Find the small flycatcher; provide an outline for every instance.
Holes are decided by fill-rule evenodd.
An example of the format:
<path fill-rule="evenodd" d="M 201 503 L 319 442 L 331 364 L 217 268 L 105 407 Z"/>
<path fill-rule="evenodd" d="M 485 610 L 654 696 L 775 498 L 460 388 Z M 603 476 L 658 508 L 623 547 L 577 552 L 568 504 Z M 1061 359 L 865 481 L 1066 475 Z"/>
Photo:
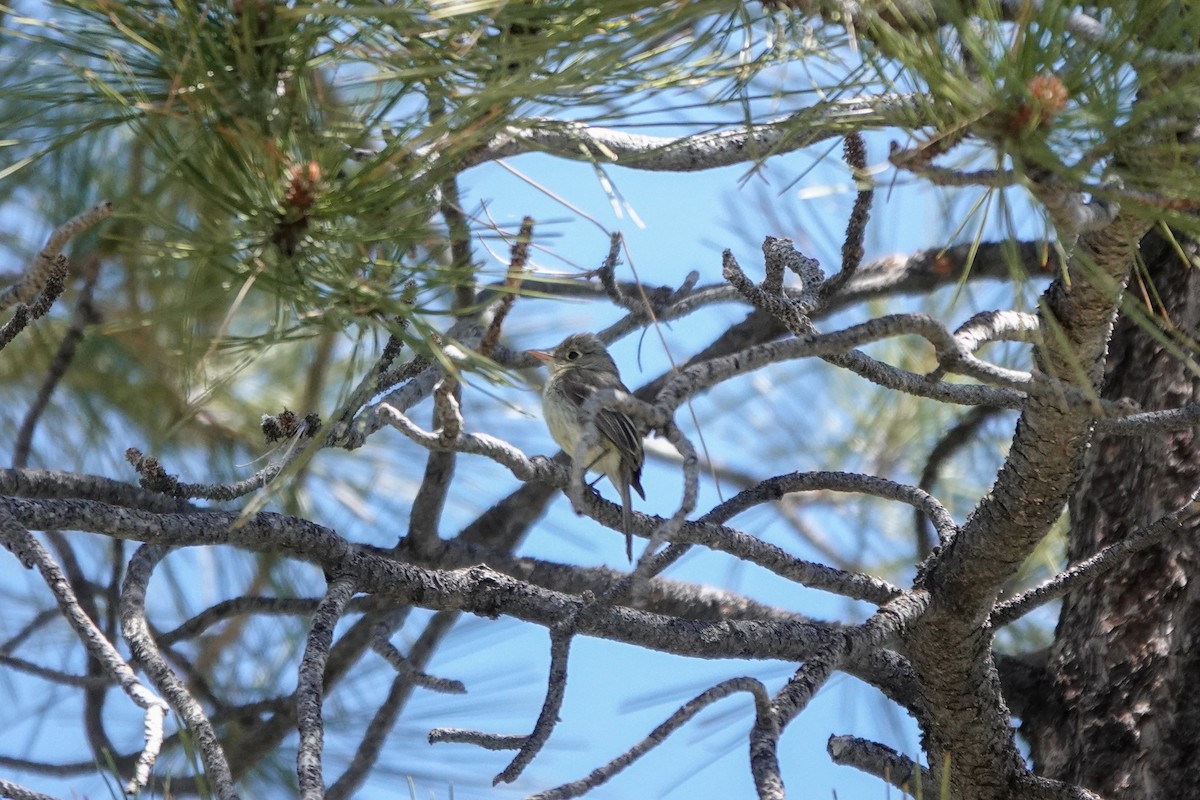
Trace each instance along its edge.
<path fill-rule="evenodd" d="M 571 456 L 583 436 L 585 423 L 584 404 L 597 391 L 608 389 L 629 394 L 627 387 L 622 383 L 617 367 L 600 339 L 589 333 L 570 335 L 551 352 L 530 350 L 530 354 L 547 363 L 550 374 L 543 390 L 543 412 L 551 436 Z M 623 509 L 623 526 L 626 537 L 627 558 L 632 562 L 631 486 L 645 499 L 640 480 L 644 459 L 643 441 L 629 415 L 608 409 L 601 409 L 595 419 L 601 442 L 586 453 L 585 471 L 594 470 L 604 474 L 619 491 Z"/>

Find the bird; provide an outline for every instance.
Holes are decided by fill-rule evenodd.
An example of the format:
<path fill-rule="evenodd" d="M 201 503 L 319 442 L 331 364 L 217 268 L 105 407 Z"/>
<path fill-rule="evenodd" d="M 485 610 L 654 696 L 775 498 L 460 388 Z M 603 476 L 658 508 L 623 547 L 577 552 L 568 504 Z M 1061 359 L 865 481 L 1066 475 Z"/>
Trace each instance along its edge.
<path fill-rule="evenodd" d="M 547 364 L 549 377 L 542 390 L 543 412 L 548 429 L 556 443 L 572 456 L 583 434 L 586 420 L 584 405 L 597 391 L 610 389 L 618 393 L 631 394 L 621 380 L 618 368 L 601 340 L 592 333 L 570 335 L 551 351 L 531 350 L 526 352 Z M 645 493 L 640 481 L 644 460 L 642 436 L 628 414 L 602 407 L 594 418 L 601 442 L 585 454 L 585 472 L 593 470 L 606 475 L 620 494 L 627 558 L 632 562 L 631 486 L 645 500 Z"/>

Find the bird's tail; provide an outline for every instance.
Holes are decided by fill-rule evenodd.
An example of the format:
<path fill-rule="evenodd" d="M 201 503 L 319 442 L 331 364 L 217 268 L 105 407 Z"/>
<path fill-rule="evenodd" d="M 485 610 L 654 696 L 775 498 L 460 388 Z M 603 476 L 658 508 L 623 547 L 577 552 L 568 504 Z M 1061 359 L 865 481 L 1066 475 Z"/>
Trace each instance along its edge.
<path fill-rule="evenodd" d="M 627 557 L 630 563 L 632 563 L 632 526 L 631 503 L 630 485 L 628 480 L 623 480 L 618 482 L 618 486 L 621 497 L 622 507 L 622 511 L 623 529 L 625 533 Z"/>

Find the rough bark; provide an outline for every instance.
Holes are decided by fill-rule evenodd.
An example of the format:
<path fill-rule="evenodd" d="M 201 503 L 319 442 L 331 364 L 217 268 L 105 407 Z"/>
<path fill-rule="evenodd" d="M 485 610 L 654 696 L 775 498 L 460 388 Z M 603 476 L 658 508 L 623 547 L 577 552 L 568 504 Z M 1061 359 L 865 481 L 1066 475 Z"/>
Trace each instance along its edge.
<path fill-rule="evenodd" d="M 956 536 L 931 562 L 918 584 L 931 594 L 929 610 L 907 631 L 907 652 L 919 677 L 927 718 L 920 719 L 924 748 L 935 776 L 948 764 L 951 796 L 983 800 L 1035 796 L 1036 782 L 1029 782 L 1024 761 L 1014 744 L 1008 709 L 1001 700 L 1000 683 L 991 654 L 992 631 L 985 622 L 1001 589 L 1058 518 L 1084 468 L 1092 421 L 1084 408 L 1070 405 L 1057 390 L 1034 387 L 1019 419 L 1010 452 L 992 488 Z M 1055 328 L 1037 352 L 1036 363 L 1040 373 L 1085 382 L 1080 388 L 1094 389 L 1100 381 L 1119 294 L 1146 225 L 1128 217 L 1095 234 L 1081 237 L 1070 259 L 1071 282 L 1057 280 L 1043 296 L 1043 329 Z"/>
<path fill-rule="evenodd" d="M 1131 558 L 1097 582 L 1065 598 L 1049 663 L 1057 700 L 1023 721 L 1037 770 L 1043 775 L 1082 785 L 1106 797 L 1136 800 L 1193 797 L 1200 782 L 1200 759 L 1195 756 L 1200 733 L 1200 696 L 1193 685 L 1200 666 L 1200 585 L 1197 581 L 1198 532 L 1194 530 Z M 1186 502 L 1200 482 L 1200 458 L 1194 429 L 1139 437 L 1098 437 L 1089 452 L 1083 477 L 1070 503 L 1069 559 L 1077 561 Z M 1131 397 L 1149 411 L 1200 401 L 1200 379 L 1126 312 L 1113 333 L 1103 389 L 1105 398 Z M 1174 246 L 1155 231 L 1143 241 L 1142 254 L 1172 324 L 1191 341 L 1200 334 L 1200 275 L 1196 270 L 1200 242 L 1179 239 L 1191 263 L 1185 263 Z M 1139 302 L 1137 289 L 1130 290 L 1127 302 Z"/>

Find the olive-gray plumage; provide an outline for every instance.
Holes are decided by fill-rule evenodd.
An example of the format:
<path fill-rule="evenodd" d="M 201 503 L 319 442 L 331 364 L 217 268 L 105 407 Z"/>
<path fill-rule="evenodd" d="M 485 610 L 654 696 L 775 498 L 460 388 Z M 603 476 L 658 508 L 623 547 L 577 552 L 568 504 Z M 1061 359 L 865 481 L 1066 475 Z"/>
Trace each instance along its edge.
<path fill-rule="evenodd" d="M 584 433 L 585 416 L 582 407 L 595 392 L 607 389 L 630 394 L 620 378 L 618 369 L 601 340 L 591 333 L 570 335 L 551 352 L 531 350 L 531 354 L 547 363 L 551 374 L 543 389 L 543 410 L 547 425 L 555 441 L 571 456 Z M 644 459 L 642 438 L 633 422 L 626 414 L 602 408 L 595 418 L 601 442 L 586 453 L 585 470 L 595 470 L 606 475 L 621 495 L 627 556 L 632 561 L 631 486 L 644 500 L 645 496 L 640 480 Z"/>

